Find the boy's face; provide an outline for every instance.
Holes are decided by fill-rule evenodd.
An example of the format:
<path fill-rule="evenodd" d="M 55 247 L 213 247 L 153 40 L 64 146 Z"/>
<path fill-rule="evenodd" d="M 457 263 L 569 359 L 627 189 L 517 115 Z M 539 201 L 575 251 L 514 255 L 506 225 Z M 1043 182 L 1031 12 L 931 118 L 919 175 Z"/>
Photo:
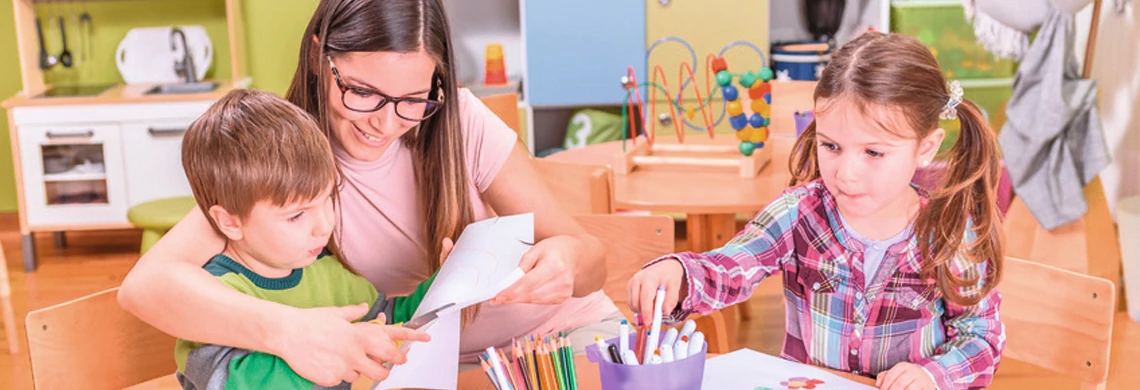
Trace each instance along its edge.
<path fill-rule="evenodd" d="M 218 226 L 229 239 L 232 248 L 241 259 L 236 259 L 258 274 L 268 277 L 286 277 L 289 271 L 306 266 L 312 263 L 328 243 L 336 218 L 331 197 L 332 185 L 328 191 L 315 199 L 277 207 L 267 200 L 256 203 L 247 217 L 239 219 L 227 214 L 219 218 L 215 216 Z"/>
<path fill-rule="evenodd" d="M 942 130 L 935 130 L 922 140 L 915 139 L 915 132 L 907 127 L 905 119 L 879 108 L 867 107 L 867 114 L 861 113 L 859 107 L 843 102 L 834 102 L 826 112 L 817 114 L 817 155 L 821 177 L 826 187 L 835 197 L 839 207 L 845 216 L 855 218 L 879 215 L 881 211 L 897 206 L 906 206 L 907 201 L 913 199 L 913 191 L 909 185 L 917 168 L 933 159 L 944 134 Z M 890 132 L 882 129 L 883 125 L 892 127 Z"/>

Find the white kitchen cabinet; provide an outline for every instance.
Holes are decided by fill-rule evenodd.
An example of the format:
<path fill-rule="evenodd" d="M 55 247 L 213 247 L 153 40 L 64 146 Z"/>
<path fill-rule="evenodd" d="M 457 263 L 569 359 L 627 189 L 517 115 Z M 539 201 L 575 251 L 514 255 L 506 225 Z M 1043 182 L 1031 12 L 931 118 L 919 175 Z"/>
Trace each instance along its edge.
<path fill-rule="evenodd" d="M 20 202 L 22 245 L 26 272 L 36 268 L 33 233 L 128 228 L 132 227 L 126 217 L 129 208 L 140 203 L 161 198 L 192 195 L 181 164 L 181 145 L 185 131 L 224 91 L 219 91 L 209 99 L 186 101 L 134 101 L 87 104 L 50 104 L 52 100 L 28 100 L 28 105 L 9 107 L 14 154 L 17 158 L 18 195 Z"/>
<path fill-rule="evenodd" d="M 20 128 L 21 160 L 28 224 L 43 227 L 82 224 L 103 224 L 126 223 L 126 211 L 128 204 L 124 177 L 120 128 L 116 125 L 88 125 L 27 126 Z"/>
<path fill-rule="evenodd" d="M 195 118 L 132 122 L 123 124 L 121 132 L 129 206 L 161 198 L 192 195 L 181 161 L 181 151 L 182 137 Z"/>

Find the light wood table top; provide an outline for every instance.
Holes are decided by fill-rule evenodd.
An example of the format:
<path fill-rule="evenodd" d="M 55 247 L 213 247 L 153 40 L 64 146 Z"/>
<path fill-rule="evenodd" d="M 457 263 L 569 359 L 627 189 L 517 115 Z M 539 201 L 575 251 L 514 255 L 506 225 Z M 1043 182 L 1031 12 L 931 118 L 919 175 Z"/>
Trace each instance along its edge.
<path fill-rule="evenodd" d="M 578 390 L 601 390 L 601 384 L 598 369 L 595 364 L 590 362 L 585 355 L 575 355 L 575 366 L 578 379 Z M 465 390 L 496 390 L 484 371 L 476 369 L 463 372 L 459 375 L 457 388 Z M 856 376 L 849 373 L 830 370 L 826 370 L 834 374 L 863 384 L 874 385 L 874 380 L 866 377 Z M 353 386 L 353 390 L 369 390 L 373 383 L 367 379 L 356 382 Z"/>
<path fill-rule="evenodd" d="M 772 148 L 772 158 L 756 177 L 748 178 L 740 177 L 736 169 L 697 167 L 639 167 L 628 174 L 614 174 L 613 179 L 615 208 L 625 209 L 696 214 L 723 214 L 759 211 L 787 187 L 791 177 L 787 163 L 794 139 L 785 134 L 774 134 L 766 143 L 766 148 Z M 611 164 L 619 158 L 623 149 L 622 141 L 613 141 L 555 153 L 545 158 L 563 161 L 598 164 Z M 685 145 L 734 145 L 740 143 L 733 135 L 717 134 L 713 140 L 706 134 L 690 133 L 685 136 Z M 659 135 L 655 143 L 676 144 L 678 139 L 673 135 Z M 626 147 L 633 147 L 632 141 L 626 141 Z"/>

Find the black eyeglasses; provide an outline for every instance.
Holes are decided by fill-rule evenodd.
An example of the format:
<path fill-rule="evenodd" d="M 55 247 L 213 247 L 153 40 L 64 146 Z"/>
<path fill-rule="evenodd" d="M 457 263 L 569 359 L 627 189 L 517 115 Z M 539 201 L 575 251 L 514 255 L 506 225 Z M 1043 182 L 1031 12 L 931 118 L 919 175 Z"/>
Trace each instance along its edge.
<path fill-rule="evenodd" d="M 422 121 L 439 111 L 443 105 L 443 92 L 437 88 L 439 100 L 416 98 L 399 98 L 390 96 L 375 90 L 345 84 L 333 62 L 330 56 L 326 56 L 338 87 L 342 93 L 342 102 L 347 109 L 358 112 L 376 112 L 390 102 L 394 105 L 397 116 L 408 121 Z"/>

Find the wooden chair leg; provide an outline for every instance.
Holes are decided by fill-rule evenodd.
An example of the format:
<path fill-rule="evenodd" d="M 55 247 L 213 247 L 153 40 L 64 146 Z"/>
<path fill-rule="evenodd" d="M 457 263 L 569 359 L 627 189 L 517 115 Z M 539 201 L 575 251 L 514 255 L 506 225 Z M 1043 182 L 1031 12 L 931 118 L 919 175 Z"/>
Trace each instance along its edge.
<path fill-rule="evenodd" d="M 2 311 L 3 324 L 8 342 L 8 349 L 11 354 L 19 354 L 19 343 L 17 334 L 16 323 L 14 317 L 13 309 L 10 296 L 3 296 L 0 300 L 0 311 Z"/>
<path fill-rule="evenodd" d="M 4 256 L 2 247 L 0 247 L 0 318 L 2 318 L 8 344 L 8 349 L 11 354 L 17 354 L 19 351 L 19 344 L 11 299 L 11 290 L 7 268 L 6 260 Z"/>

